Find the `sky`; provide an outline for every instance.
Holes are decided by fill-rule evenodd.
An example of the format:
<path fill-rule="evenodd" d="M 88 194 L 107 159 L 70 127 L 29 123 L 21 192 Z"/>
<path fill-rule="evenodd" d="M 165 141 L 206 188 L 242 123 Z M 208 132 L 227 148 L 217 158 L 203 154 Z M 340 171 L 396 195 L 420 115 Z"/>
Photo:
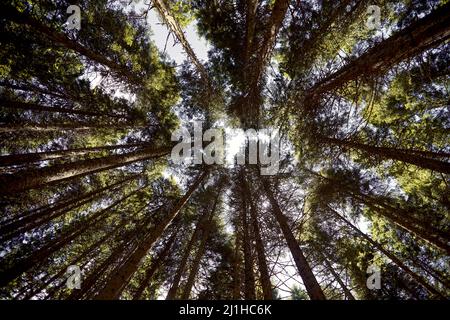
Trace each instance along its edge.
<path fill-rule="evenodd" d="M 196 22 L 194 21 L 184 29 L 187 40 L 197 56 L 197 58 L 203 62 L 207 61 L 207 53 L 210 47 L 206 40 L 198 35 L 196 28 Z M 161 22 L 154 8 L 149 13 L 147 19 L 152 31 L 152 35 L 151 37 L 160 51 L 163 52 L 166 41 L 168 30 L 166 26 L 161 24 Z M 170 36 L 166 49 L 166 54 L 177 63 L 177 65 L 181 64 L 186 58 L 182 45 L 178 43 L 174 46 L 174 37 Z"/>

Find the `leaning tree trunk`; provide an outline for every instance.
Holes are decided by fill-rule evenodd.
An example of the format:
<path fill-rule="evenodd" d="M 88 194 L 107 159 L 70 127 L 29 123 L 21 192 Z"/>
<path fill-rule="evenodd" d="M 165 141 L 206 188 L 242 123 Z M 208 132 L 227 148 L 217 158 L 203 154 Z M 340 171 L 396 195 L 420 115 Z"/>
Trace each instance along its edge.
<path fill-rule="evenodd" d="M 339 147 L 355 149 L 361 151 L 369 156 L 382 159 L 395 160 L 414 165 L 426 169 L 447 174 L 450 174 L 450 163 L 436 159 L 428 158 L 418 154 L 417 151 L 412 150 L 411 152 L 405 151 L 404 149 L 400 149 L 383 147 L 378 147 L 355 142 L 341 139 L 321 136 L 323 137 L 318 137 L 319 141 L 339 146 Z"/>
<path fill-rule="evenodd" d="M 130 197 L 141 191 L 145 187 L 142 187 L 117 200 L 107 207 L 92 214 L 86 219 L 83 221 L 81 226 L 77 225 L 57 239 L 52 240 L 52 241 L 22 260 L 16 262 L 0 272 L 0 287 L 6 286 L 11 281 L 35 265 L 36 265 L 46 259 L 51 255 L 66 245 L 90 228 L 95 226 L 106 217 L 109 211 Z"/>
<path fill-rule="evenodd" d="M 432 286 L 424 279 L 421 276 L 414 272 L 392 253 L 384 248 L 377 242 L 371 239 L 371 238 L 361 231 L 335 210 L 328 206 L 328 208 L 338 219 L 342 221 L 354 231 L 368 242 L 374 247 L 386 256 L 392 261 L 401 269 L 433 295 L 436 295 L 437 297 L 445 299 L 445 295 L 441 293 Z"/>
<path fill-rule="evenodd" d="M 305 286 L 307 292 L 311 299 L 316 300 L 326 300 L 325 296 L 312 271 L 296 239 L 289 226 L 287 218 L 282 212 L 272 192 L 270 184 L 264 179 L 262 179 L 262 183 L 272 208 L 273 213 L 281 229 L 296 264 L 297 268 Z"/>
<path fill-rule="evenodd" d="M 355 298 L 351 292 L 347 287 L 340 277 L 338 273 L 336 272 L 328 259 L 327 255 L 325 252 L 324 254 L 320 254 L 322 255 L 322 259 L 324 262 L 327 268 L 341 287 L 344 293 L 348 300 L 355 300 Z"/>
<path fill-rule="evenodd" d="M 63 150 L 38 152 L 18 154 L 13 154 L 0 156 L 0 166 L 20 165 L 33 163 L 35 162 L 59 159 L 63 157 L 70 157 L 84 155 L 93 152 L 105 151 L 121 149 L 126 149 L 136 147 L 143 147 L 147 146 L 143 143 L 132 143 L 130 144 L 123 144 L 119 145 L 103 146 L 80 148 L 67 149 Z"/>
<path fill-rule="evenodd" d="M 91 159 L 81 160 L 64 164 L 58 164 L 48 167 L 24 170 L 17 173 L 0 175 L 0 194 L 6 195 L 24 191 L 31 189 L 84 175 L 90 174 L 123 166 L 139 161 L 147 160 L 153 158 L 165 156 L 170 152 L 170 148 L 162 148 L 158 149 L 148 148 L 143 149 L 126 153 Z"/>
<path fill-rule="evenodd" d="M 117 299 L 138 268 L 142 260 L 153 245 L 161 236 L 174 219 L 177 217 L 180 211 L 185 205 L 204 179 L 205 179 L 209 171 L 205 170 L 199 175 L 183 197 L 182 197 L 165 217 L 164 219 L 151 229 L 149 230 L 144 239 L 136 250 L 130 255 L 129 259 L 119 266 L 113 271 L 113 277 L 109 279 L 104 287 L 95 297 L 97 299 Z"/>
<path fill-rule="evenodd" d="M 450 2 L 443 5 L 428 15 L 396 33 L 387 39 L 379 43 L 355 60 L 346 65 L 339 70 L 333 73 L 309 89 L 305 99 L 307 101 L 315 101 L 320 94 L 333 91 L 344 85 L 349 81 L 357 79 L 361 77 L 378 75 L 382 74 L 398 63 L 414 56 L 428 49 L 435 47 L 444 42 L 450 37 Z M 312 106 L 315 104 L 308 104 Z"/>
<path fill-rule="evenodd" d="M 97 53 L 77 42 L 71 39 L 66 35 L 51 28 L 46 25 L 26 12 L 20 12 L 15 8 L 7 6 L 9 7 L 5 8 L 3 13 L 8 15 L 8 18 L 17 23 L 30 26 L 33 30 L 33 32 L 39 32 L 43 34 L 51 40 L 57 45 L 60 45 L 68 49 L 75 51 L 91 60 L 101 64 L 107 67 L 122 78 L 130 83 L 137 85 L 142 85 L 142 79 L 140 79 L 128 69 L 114 61 L 112 61 L 107 58 L 101 53 Z"/>
<path fill-rule="evenodd" d="M 144 277 L 136 291 L 133 296 L 133 300 L 137 300 L 141 299 L 142 295 L 147 287 L 150 281 L 155 273 L 167 258 L 172 247 L 175 241 L 177 234 L 178 230 L 177 228 L 172 235 L 154 261 L 152 261 L 150 267 L 146 271 Z"/>
<path fill-rule="evenodd" d="M 71 200 L 63 202 L 46 210 L 35 212 L 32 214 L 20 217 L 14 217 L 5 224 L 0 225 L 0 242 L 6 241 L 18 235 L 22 234 L 31 230 L 65 214 L 70 211 L 75 209 L 98 198 L 106 191 L 112 191 L 123 185 L 133 179 L 140 175 L 134 175 L 118 182 L 80 196 Z"/>
<path fill-rule="evenodd" d="M 243 193 L 242 196 L 241 218 L 242 222 L 242 232 L 243 236 L 242 238 L 242 242 L 244 257 L 244 295 L 246 300 L 254 300 L 256 296 L 255 294 L 256 290 L 255 285 L 255 280 L 253 266 L 253 256 L 251 248 L 251 239 L 250 235 L 249 230 L 247 207 L 247 201 L 245 193 Z"/>
<path fill-rule="evenodd" d="M 202 237 L 194 259 L 192 265 L 191 271 L 190 272 L 182 294 L 181 299 L 185 300 L 189 298 L 195 279 L 199 270 L 201 260 L 205 252 L 207 240 L 211 231 L 212 225 L 211 225 L 219 198 L 219 193 L 217 193 L 213 206 L 209 215 L 208 221 L 206 221 L 202 228 Z"/>
<path fill-rule="evenodd" d="M 195 243 L 198 239 L 202 226 L 205 222 L 208 212 L 205 210 L 203 214 L 198 221 L 195 229 L 188 243 L 184 249 L 184 254 L 183 252 L 182 258 L 179 264 L 171 285 L 166 297 L 166 300 L 173 300 L 177 298 L 178 288 L 189 258 L 191 254 L 192 249 Z"/>
<path fill-rule="evenodd" d="M 273 300 L 273 294 L 271 282 L 266 260 L 265 250 L 263 242 L 261 238 L 260 229 L 258 221 L 257 211 L 254 200 L 247 182 L 244 176 L 242 180 L 245 191 L 244 193 L 248 195 L 248 199 L 250 203 L 250 212 L 252 224 L 252 228 L 255 240 L 259 271 L 260 275 L 261 286 L 263 291 L 263 295 L 265 300 Z"/>

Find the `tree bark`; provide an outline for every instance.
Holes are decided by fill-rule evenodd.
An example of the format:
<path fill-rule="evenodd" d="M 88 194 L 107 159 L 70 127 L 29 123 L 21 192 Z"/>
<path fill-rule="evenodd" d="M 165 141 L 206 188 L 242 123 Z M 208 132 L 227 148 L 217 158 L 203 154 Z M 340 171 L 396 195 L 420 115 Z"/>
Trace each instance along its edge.
<path fill-rule="evenodd" d="M 344 293 L 348 300 L 355 300 L 355 298 L 351 292 L 347 287 L 340 277 L 338 273 L 336 272 L 328 259 L 326 252 L 325 254 L 321 254 L 324 262 L 327 268 L 341 287 Z"/>
<path fill-rule="evenodd" d="M 252 224 L 252 228 L 256 246 L 257 257 L 258 261 L 258 270 L 259 268 L 261 286 L 263 291 L 263 296 L 265 300 L 273 300 L 273 294 L 271 282 L 266 260 L 265 250 L 263 242 L 261 238 L 260 229 L 258 221 L 257 211 L 254 200 L 245 176 L 243 176 L 242 179 L 243 185 L 245 192 L 248 196 L 248 198 L 250 205 L 250 212 Z"/>
<path fill-rule="evenodd" d="M 217 193 L 215 200 L 207 221 L 203 224 L 202 229 L 202 237 L 194 259 L 192 265 L 191 271 L 190 272 L 182 294 L 181 299 L 185 300 L 189 299 L 190 294 L 196 277 L 199 270 L 201 260 L 205 252 L 206 248 L 206 243 L 208 239 L 209 235 L 211 231 L 211 226 L 214 215 L 220 195 Z"/>
<path fill-rule="evenodd" d="M 272 192 L 271 187 L 265 179 L 262 179 L 262 183 L 272 208 L 273 213 L 282 231 L 295 262 L 300 275 L 302 279 L 309 297 L 314 300 L 326 300 L 325 296 L 312 271 L 298 243 L 289 226 L 287 219 L 282 212 Z"/>
<path fill-rule="evenodd" d="M 107 67 L 122 78 L 137 86 L 142 84 L 142 80 L 124 67 L 115 62 L 108 59 L 101 53 L 97 53 L 77 42 L 71 39 L 63 33 L 57 31 L 47 26 L 37 19 L 33 17 L 27 12 L 19 12 L 14 8 L 9 6 L 5 8 L 3 13 L 7 15 L 9 19 L 17 23 L 30 26 L 33 30 L 33 32 L 39 32 L 43 34 L 55 43 L 73 51 L 77 52 L 91 60 L 101 64 Z"/>
<path fill-rule="evenodd" d="M 159 239 L 164 232 L 171 223 L 178 215 L 180 211 L 185 205 L 204 179 L 205 179 L 208 173 L 208 169 L 199 174 L 199 175 L 183 197 L 179 200 L 170 212 L 166 215 L 164 219 L 155 226 L 149 230 L 144 239 L 137 248 L 124 263 L 116 267 L 112 274 L 116 275 L 109 279 L 104 287 L 95 297 L 95 299 L 103 300 L 108 299 L 117 299 L 139 266 L 142 260 L 153 245 L 156 240 Z"/>
<path fill-rule="evenodd" d="M 251 248 L 251 239 L 249 229 L 248 218 L 247 205 L 247 201 L 245 193 L 243 193 L 241 199 L 242 199 L 241 210 L 242 232 L 243 236 L 242 238 L 242 242 L 244 257 L 244 296 L 246 300 L 255 300 L 256 296 L 255 280 L 253 266 L 253 256 Z"/>
<path fill-rule="evenodd" d="M 450 2 L 443 5 L 428 15 L 396 33 L 389 38 L 379 43 L 362 55 L 342 68 L 319 82 L 308 90 L 305 101 L 316 101 L 319 95 L 326 92 L 330 92 L 339 88 L 349 81 L 358 79 L 359 77 L 380 75 L 396 64 L 402 61 L 412 57 L 428 49 L 445 42 L 450 36 Z"/>
<path fill-rule="evenodd" d="M 421 168 L 427 169 L 447 174 L 450 174 L 450 163 L 444 161 L 428 158 L 418 154 L 418 151 L 383 147 L 377 147 L 356 142 L 335 138 L 321 136 L 318 139 L 323 142 L 345 148 L 349 148 L 359 150 L 367 155 L 383 159 L 397 160 L 402 162 L 412 164 Z"/>
<path fill-rule="evenodd" d="M 9 223 L 3 224 L 0 227 L 0 242 L 6 241 L 18 235 L 29 231 L 36 227 L 41 225 L 63 215 L 64 214 L 89 202 L 100 196 L 105 191 L 111 191 L 135 178 L 140 175 L 134 175 L 118 182 L 80 196 L 68 201 L 63 202 L 44 211 L 37 211 L 32 214 L 20 217 L 13 217 Z"/>
<path fill-rule="evenodd" d="M 135 147 L 143 147 L 146 145 L 143 143 L 129 143 L 131 144 L 126 144 L 106 146 L 88 147 L 82 148 L 64 149 L 66 150 L 49 151 L 30 153 L 19 154 L 15 154 L 0 156 L 0 166 L 4 166 L 19 165 L 28 164 L 41 161 L 46 161 L 50 160 L 59 159 L 63 157 L 69 157 L 76 156 L 85 155 L 92 152 L 107 151 L 109 150 L 124 149 Z"/>
<path fill-rule="evenodd" d="M 401 269 L 426 289 L 432 294 L 437 296 L 442 299 L 445 299 L 445 295 L 442 294 L 429 284 L 420 276 L 414 272 L 401 261 L 393 254 L 389 251 L 385 249 L 378 243 L 373 240 L 368 236 L 351 223 L 344 217 L 332 208 L 328 206 L 328 208 L 338 219 L 342 221 L 354 231 L 368 242 L 391 260 Z"/>
<path fill-rule="evenodd" d="M 104 219 L 109 211 L 130 197 L 142 190 L 146 186 L 144 186 L 115 201 L 109 206 L 90 215 L 82 222 L 80 227 L 78 224 L 62 235 L 35 251 L 29 256 L 17 262 L 1 271 L 0 276 L 0 287 L 6 286 L 11 281 L 35 265 L 41 262 L 76 238 L 88 229 L 91 228 Z"/>
<path fill-rule="evenodd" d="M 133 300 L 137 300 L 141 299 L 142 295 L 147 287 L 150 281 L 155 273 L 166 259 L 175 241 L 177 234 L 178 229 L 175 231 L 167 242 L 162 250 L 154 261 L 152 261 L 150 267 L 146 270 L 144 278 L 141 282 L 138 288 L 133 296 Z"/>
<path fill-rule="evenodd" d="M 65 164 L 58 164 L 48 167 L 24 170 L 14 174 L 8 174 L 0 175 L 0 194 L 6 195 L 24 191 L 38 187 L 85 175 L 124 166 L 136 162 L 167 155 L 170 151 L 170 148 L 162 148 L 158 149 L 148 148 L 121 154 L 91 159 L 77 161 Z"/>

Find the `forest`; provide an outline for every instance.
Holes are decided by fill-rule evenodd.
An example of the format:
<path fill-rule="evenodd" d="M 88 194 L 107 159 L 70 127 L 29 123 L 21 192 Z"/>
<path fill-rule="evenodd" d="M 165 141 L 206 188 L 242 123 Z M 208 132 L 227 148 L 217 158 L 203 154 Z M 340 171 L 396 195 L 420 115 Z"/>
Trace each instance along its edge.
<path fill-rule="evenodd" d="M 450 296 L 450 2 L 445 0 L 12 0 L 4 0 L 0 7 L 0 300 L 447 300 Z M 261 161 L 228 163 L 182 162 L 173 160 L 174 133 L 181 128 L 193 133 L 196 122 L 202 124 L 202 133 L 211 128 L 223 133 L 235 130 L 278 130 L 276 173 L 264 175 Z M 208 44 L 207 59 L 200 58 L 186 30 L 194 26 L 198 37 Z M 228 147 L 250 152 L 250 140 L 224 135 Z M 154 24 L 168 29 L 164 49 L 155 44 Z M 175 45 L 183 49 L 184 61 L 178 64 L 165 49 Z"/>

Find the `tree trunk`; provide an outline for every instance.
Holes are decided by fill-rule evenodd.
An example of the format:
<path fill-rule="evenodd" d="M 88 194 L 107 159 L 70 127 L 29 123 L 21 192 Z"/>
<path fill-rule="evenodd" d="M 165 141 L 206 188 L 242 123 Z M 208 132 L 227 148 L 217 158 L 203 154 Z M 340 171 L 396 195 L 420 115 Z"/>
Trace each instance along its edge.
<path fill-rule="evenodd" d="M 0 157 L 0 166 L 5 166 L 18 165 L 29 164 L 35 162 L 52 160 L 57 159 L 64 157 L 69 157 L 76 156 L 85 155 L 92 152 L 107 151 L 109 150 L 124 149 L 135 147 L 143 147 L 146 145 L 143 143 L 132 143 L 130 144 L 126 144 L 106 146 L 89 147 L 68 149 L 65 150 L 49 151 L 31 153 L 4 155 Z"/>
<path fill-rule="evenodd" d="M 450 2 L 443 5 L 428 15 L 396 33 L 387 39 L 379 43 L 358 58 L 327 77 L 309 89 L 304 101 L 315 101 L 318 96 L 323 93 L 335 90 L 342 86 L 349 81 L 357 79 L 361 77 L 379 75 L 385 72 L 395 65 L 404 60 L 411 58 L 424 51 L 445 42 L 450 36 Z"/>
<path fill-rule="evenodd" d="M 2 125 L 0 127 L 0 133 L 16 133 L 20 132 L 35 133 L 39 133 L 67 131 L 73 131 L 77 132 L 84 131 L 109 130 L 127 130 L 143 128 L 145 127 L 140 127 L 132 126 L 124 124 L 120 125 L 102 125 L 70 123 L 71 124 L 44 124 L 46 125 L 35 123 L 18 123 L 20 124 Z"/>
<path fill-rule="evenodd" d="M 242 181 L 245 191 L 244 193 L 248 195 L 248 199 L 250 203 L 250 212 L 252 223 L 252 228 L 256 246 L 257 257 L 258 261 L 258 270 L 259 268 L 261 286 L 263 291 L 263 295 L 265 300 L 273 300 L 273 294 L 271 282 L 266 260 L 264 244 L 261 238 L 260 229 L 258 221 L 257 211 L 254 200 L 247 182 L 243 176 Z"/>
<path fill-rule="evenodd" d="M 194 259 L 190 273 L 186 283 L 182 294 L 181 299 L 185 300 L 189 299 L 190 294 L 197 274 L 199 269 L 201 260 L 205 252 L 206 247 L 206 243 L 208 239 L 211 230 L 211 226 L 214 215 L 220 195 L 218 191 L 213 206 L 209 215 L 208 221 L 206 221 L 202 228 L 202 237 Z"/>
<path fill-rule="evenodd" d="M 153 245 L 156 240 L 160 238 L 169 225 L 178 215 L 180 211 L 188 201 L 192 195 L 206 177 L 209 171 L 205 170 L 199 175 L 186 193 L 176 204 L 166 217 L 149 231 L 137 249 L 130 255 L 129 259 L 115 269 L 112 274 L 116 275 L 108 280 L 104 287 L 95 297 L 95 299 L 117 299 L 139 266 L 142 260 Z"/>
<path fill-rule="evenodd" d="M 210 80 L 208 74 L 206 70 L 202 64 L 198 59 L 192 48 L 185 37 L 182 29 L 175 17 L 171 14 L 170 10 L 169 5 L 166 0 L 155 0 L 151 3 L 155 6 L 161 17 L 171 32 L 175 35 L 185 51 L 201 75 L 202 79 L 206 82 L 208 88 L 212 83 Z"/>
<path fill-rule="evenodd" d="M 356 149 L 361 151 L 370 156 L 371 156 L 383 159 L 388 159 L 400 161 L 406 163 L 412 164 L 419 167 L 443 173 L 450 174 L 450 163 L 439 160 L 427 158 L 421 155 L 418 155 L 416 150 L 406 151 L 401 149 L 382 147 L 377 147 L 341 139 L 326 137 L 319 137 L 318 140 L 324 142 L 346 148 Z"/>
<path fill-rule="evenodd" d="M 328 208 L 336 217 L 342 221 L 354 231 L 391 260 L 401 269 L 426 289 L 432 294 L 444 299 L 446 297 L 429 284 L 420 276 L 414 272 L 401 261 L 393 254 L 389 251 L 383 248 L 381 245 L 370 238 L 351 223 L 344 217 L 336 211 L 328 206 Z"/>
<path fill-rule="evenodd" d="M 99 113 L 90 111 L 80 110 L 68 108 L 60 107 L 55 107 L 43 106 L 32 102 L 14 101 L 6 99 L 0 98 L 0 106 L 5 108 L 14 109 L 29 110 L 41 112 L 61 113 L 68 114 L 72 114 L 88 116 L 99 117 L 108 117 L 124 119 L 124 115 L 119 115 L 103 113 Z"/>
<path fill-rule="evenodd" d="M 18 235 L 29 231 L 36 227 L 41 225 L 54 219 L 97 198 L 105 191 L 112 191 L 140 175 L 134 175 L 118 182 L 99 189 L 68 201 L 63 202 L 55 206 L 43 211 L 38 211 L 26 216 L 21 217 L 13 217 L 9 223 L 0 225 L 0 242 L 6 241 Z"/>
<path fill-rule="evenodd" d="M 325 300 L 325 296 L 312 271 L 298 243 L 289 226 L 287 219 L 282 212 L 272 192 L 271 187 L 266 180 L 262 179 L 262 183 L 272 208 L 273 213 L 281 229 L 296 264 L 297 268 L 305 286 L 307 292 L 311 299 L 316 300 Z"/>
<path fill-rule="evenodd" d="M 178 288 L 189 258 L 191 254 L 192 249 L 195 243 L 198 239 L 202 226 L 205 222 L 207 214 L 209 212 L 205 211 L 198 221 L 195 229 L 188 243 L 184 249 L 184 252 L 181 260 L 179 264 L 170 288 L 166 297 L 166 300 L 173 300 L 177 298 Z"/>
<path fill-rule="evenodd" d="M 88 229 L 91 228 L 104 219 L 109 211 L 130 197 L 141 191 L 145 187 L 141 187 L 109 205 L 109 206 L 90 215 L 79 225 L 78 224 L 74 226 L 60 237 L 54 239 L 27 257 L 22 260 L 15 262 L 12 266 L 8 266 L 6 269 L 1 271 L 0 276 L 0 287 L 6 286 L 11 281 L 32 267 L 47 259 L 51 255 L 76 238 Z"/>
<path fill-rule="evenodd" d="M 241 233 L 238 231 L 239 227 L 236 223 L 235 230 L 235 236 L 234 253 L 233 276 L 233 300 L 239 300 L 241 297 L 241 266 L 242 258 L 240 252 Z"/>
<path fill-rule="evenodd" d="M 65 164 L 58 164 L 48 167 L 24 170 L 14 174 L 8 174 L 0 175 L 0 194 L 6 195 L 20 192 L 69 179 L 84 175 L 90 174 L 123 166 L 136 162 L 167 155 L 170 151 L 170 148 L 162 148 L 158 149 L 148 148 L 121 154 L 91 159 L 81 160 Z"/>
<path fill-rule="evenodd" d="M 338 273 L 336 272 L 331 264 L 328 259 L 326 253 L 322 254 L 321 253 L 324 262 L 327 268 L 341 287 L 344 293 L 348 300 L 355 300 L 355 298 L 351 292 L 347 287 L 340 277 Z"/>
<path fill-rule="evenodd" d="M 133 296 L 133 300 L 139 300 L 147 287 L 151 279 L 160 266 L 166 259 L 175 241 L 177 235 L 178 229 L 172 235 L 154 261 L 152 261 L 150 267 L 146 270 L 144 278 L 141 282 L 138 288 Z"/>
<path fill-rule="evenodd" d="M 47 26 L 26 12 L 18 12 L 15 8 L 9 7 L 5 8 L 3 14 L 7 14 L 8 18 L 16 23 L 28 25 L 33 29 L 33 32 L 40 32 L 46 36 L 56 44 L 79 53 L 91 60 L 99 63 L 107 67 L 122 78 L 133 84 L 138 85 L 142 85 L 142 79 L 133 74 L 123 66 L 119 65 L 117 62 L 109 60 L 101 53 L 97 53 L 77 42 L 72 40 L 63 33 L 57 31 Z"/>
<path fill-rule="evenodd" d="M 244 296 L 246 300 L 255 300 L 256 296 L 255 280 L 253 266 L 253 256 L 251 248 L 251 239 L 249 231 L 248 217 L 247 208 L 247 201 L 245 193 L 243 193 L 241 198 L 242 200 L 241 215 L 242 227 L 243 241 L 242 241 L 244 256 Z"/>

